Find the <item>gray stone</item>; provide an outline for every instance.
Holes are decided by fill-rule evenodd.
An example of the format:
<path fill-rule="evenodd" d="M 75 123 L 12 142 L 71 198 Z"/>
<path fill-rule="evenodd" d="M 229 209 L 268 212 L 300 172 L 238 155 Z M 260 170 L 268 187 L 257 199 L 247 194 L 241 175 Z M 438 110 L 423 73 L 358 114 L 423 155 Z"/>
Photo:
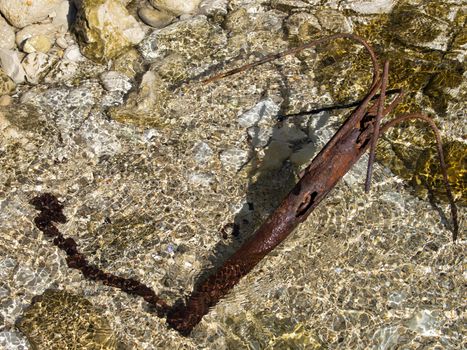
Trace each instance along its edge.
<path fill-rule="evenodd" d="M 15 350 L 25 350 L 30 349 L 29 343 L 26 338 L 22 333 L 14 331 L 9 331 L 5 330 L 0 332 L 0 346 L 2 349 Z"/>
<path fill-rule="evenodd" d="M 441 335 L 441 324 L 436 313 L 429 310 L 424 309 L 416 312 L 413 315 L 407 322 L 407 327 L 413 331 L 423 336 L 433 337 L 437 337 Z"/>
<path fill-rule="evenodd" d="M 268 143 L 273 133 L 273 128 L 271 127 L 263 127 L 253 126 L 249 128 L 248 129 L 248 134 L 251 140 L 251 142 L 252 146 L 256 148 L 259 147 L 265 147 Z"/>
<path fill-rule="evenodd" d="M 198 186 L 208 186 L 213 182 L 215 178 L 212 174 L 208 173 L 204 173 L 194 172 L 195 173 L 190 173 L 188 176 L 188 182 L 193 185 Z"/>
<path fill-rule="evenodd" d="M 248 155 L 250 155 L 248 151 L 237 148 L 231 148 L 224 151 L 220 154 L 220 159 L 225 169 L 231 170 L 238 171 L 247 163 L 249 159 Z"/>
<path fill-rule="evenodd" d="M 276 116 L 280 109 L 278 105 L 274 103 L 270 98 L 265 100 L 261 101 L 252 108 L 239 116 L 237 120 L 238 124 L 242 127 L 248 128 L 256 124 L 262 120 L 267 119 L 271 120 L 272 118 Z"/>
<path fill-rule="evenodd" d="M 200 164 L 204 164 L 210 160 L 213 154 L 212 150 L 208 144 L 202 141 L 198 141 L 194 146 L 192 151 L 194 155 L 194 159 Z"/>
<path fill-rule="evenodd" d="M 10 26 L 4 18 L 0 15 L 0 48 L 9 49 L 13 49 L 15 46 L 15 35 L 14 28 Z"/>

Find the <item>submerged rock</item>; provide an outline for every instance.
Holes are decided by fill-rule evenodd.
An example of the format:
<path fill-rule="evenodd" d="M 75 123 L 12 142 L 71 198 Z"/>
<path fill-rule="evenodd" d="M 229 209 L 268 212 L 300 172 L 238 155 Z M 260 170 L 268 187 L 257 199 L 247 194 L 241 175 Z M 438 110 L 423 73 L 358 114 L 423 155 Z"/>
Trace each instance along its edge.
<path fill-rule="evenodd" d="M 45 293 L 35 299 L 30 307 L 25 311 L 21 320 L 17 326 L 26 336 L 33 347 L 39 349 L 69 349 L 73 348 L 86 349 L 116 349 L 116 337 L 109 323 L 87 299 L 64 291 L 56 290 L 47 290 Z"/>
<path fill-rule="evenodd" d="M 29 345 L 26 338 L 20 332 L 14 331 L 6 331 L 6 330 L 0 332 L 0 346 L 2 349 L 15 350 L 24 350 L 29 348 Z"/>
<path fill-rule="evenodd" d="M 220 159 L 224 167 L 228 170 L 239 171 L 248 161 L 248 151 L 237 148 L 230 148 L 220 153 Z"/>
<path fill-rule="evenodd" d="M 116 57 L 121 54 L 132 46 L 139 43 L 144 37 L 144 32 L 139 24 L 133 16 L 132 17 L 122 3 L 116 0 L 82 0 L 75 27 L 80 39 L 80 44 L 83 54 L 89 58 L 99 62 L 103 62 Z"/>

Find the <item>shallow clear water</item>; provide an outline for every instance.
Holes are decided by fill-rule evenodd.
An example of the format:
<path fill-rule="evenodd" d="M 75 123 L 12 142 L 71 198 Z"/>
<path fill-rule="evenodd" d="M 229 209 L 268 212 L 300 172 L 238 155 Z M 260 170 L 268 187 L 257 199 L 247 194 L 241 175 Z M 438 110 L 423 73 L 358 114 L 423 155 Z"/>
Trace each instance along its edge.
<path fill-rule="evenodd" d="M 240 10 L 238 26 L 249 16 L 252 30 L 231 30 L 229 36 L 214 20 L 195 25 L 214 32 L 207 48 L 194 33 L 192 42 L 160 39 L 159 50 L 171 52 L 149 68 L 157 75 L 151 83 L 130 94 L 124 104 L 103 111 L 102 101 L 111 97 L 95 78 L 78 79 L 74 85 L 32 87 L 26 98 L 1 111 L 2 147 L 0 151 L 0 232 L 0 333 L 23 332 L 37 349 L 73 348 L 73 335 L 83 334 L 81 348 L 156 349 L 175 348 L 206 349 L 432 348 L 461 349 L 465 331 L 462 321 L 465 304 L 462 287 L 465 281 L 465 238 L 452 244 L 448 208 L 435 187 L 435 205 L 416 187 L 411 186 L 409 166 L 423 175 L 433 166 L 418 160 L 430 141 L 428 130 L 413 127 L 399 128 L 382 141 L 371 193 L 363 193 L 367 157 L 363 157 L 301 226 L 239 283 L 225 299 L 215 306 L 187 339 L 166 327 L 165 320 L 157 317 L 143 301 L 110 288 L 84 279 L 80 273 L 67 267 L 64 255 L 33 226 L 36 213 L 27 201 L 38 193 L 53 192 L 64 202 L 68 223 L 58 226 L 65 236 L 73 237 L 90 261 L 107 271 L 142 281 L 171 303 L 189 295 L 199 276 L 221 263 L 250 236 L 296 182 L 302 168 L 332 136 L 351 109 L 339 109 L 277 121 L 276 115 L 298 112 L 357 100 L 370 82 L 368 63 L 356 46 L 340 43 L 297 57 L 290 57 L 208 85 L 194 83 L 172 90 L 169 85 L 225 59 L 235 57 L 241 45 L 247 45 L 249 51 L 239 62 L 251 61 L 262 54 L 274 52 L 300 39 L 291 29 L 296 24 L 286 16 L 296 12 L 318 16 L 324 32 L 337 31 L 349 21 L 355 24 L 372 20 L 387 20 L 388 14 L 378 18 L 323 8 L 298 10 L 285 0 L 261 7 L 262 1 L 232 2 L 229 14 Z M 406 28 L 386 47 L 378 47 L 378 32 L 373 42 L 378 51 L 394 57 L 395 62 L 390 84 L 419 84 L 402 109 L 437 110 L 431 98 L 420 87 L 441 72 L 415 72 L 408 79 L 403 68 L 414 62 L 448 62 L 456 47 L 441 54 L 405 40 Z M 445 138 L 459 146 L 451 155 L 451 175 L 459 203 L 465 201 L 464 113 L 465 78 L 458 87 L 438 86 L 435 90 L 447 95 L 443 113 L 435 115 Z M 48 289 L 65 291 L 50 298 L 50 308 L 34 306 L 25 312 L 33 298 Z M 240 117 L 259 104 L 271 109 L 256 108 L 253 120 Z M 466 207 L 459 206 L 462 235 Z M 397 53 L 405 47 L 407 51 L 401 64 Z M 291 26 L 285 39 L 281 24 Z M 320 16 L 315 11 L 324 11 L 332 21 Z M 297 33 L 310 35 L 310 29 L 301 29 Z M 428 5 L 421 9 L 432 16 Z"/>

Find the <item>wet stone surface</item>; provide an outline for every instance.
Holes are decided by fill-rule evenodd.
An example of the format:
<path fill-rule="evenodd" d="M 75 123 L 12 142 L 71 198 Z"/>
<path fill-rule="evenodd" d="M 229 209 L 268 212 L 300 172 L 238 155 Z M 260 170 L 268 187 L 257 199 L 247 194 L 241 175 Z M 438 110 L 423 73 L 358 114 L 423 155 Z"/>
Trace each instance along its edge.
<path fill-rule="evenodd" d="M 88 7 L 109 6 L 126 18 L 133 40 L 105 41 L 106 35 L 92 37 L 96 45 L 67 31 L 41 60 L 23 60 L 26 54 L 15 49 L 4 53 L 15 79 L 3 77 L 2 93 L 10 98 L 0 111 L 0 347 L 11 349 L 84 349 L 375 349 L 410 348 L 462 349 L 464 338 L 465 236 L 453 244 L 448 226 L 449 214 L 430 130 L 416 123 L 399 126 L 380 139 L 372 191 L 365 195 L 363 188 L 367 157 L 363 157 L 301 226 L 249 274 L 198 325 L 189 337 L 182 337 L 166 325 L 143 300 L 87 279 L 67 266 L 65 254 L 35 227 L 33 220 L 37 213 L 28 201 L 41 193 L 51 192 L 62 201 L 68 222 L 57 226 L 65 237 L 72 237 L 90 262 L 113 274 L 140 280 L 171 304 L 189 295 L 199 278 L 212 267 L 220 265 L 260 225 L 297 181 L 299 174 L 334 133 L 351 110 L 342 106 L 362 99 L 371 82 L 371 63 L 362 47 L 341 39 L 208 84 L 199 82 L 204 78 L 331 33 L 350 32 L 364 36 L 382 59 L 390 59 L 389 89 L 404 89 L 408 92 L 397 113 L 421 111 L 431 115 L 442 131 L 449 177 L 458 204 L 461 230 L 465 227 L 465 109 L 465 10 L 457 1 L 332 1 L 260 0 L 202 1 L 169 24 L 156 29 L 146 26 L 137 15 L 139 2 L 85 0 Z M 27 83 L 22 64 L 31 62 Z"/>

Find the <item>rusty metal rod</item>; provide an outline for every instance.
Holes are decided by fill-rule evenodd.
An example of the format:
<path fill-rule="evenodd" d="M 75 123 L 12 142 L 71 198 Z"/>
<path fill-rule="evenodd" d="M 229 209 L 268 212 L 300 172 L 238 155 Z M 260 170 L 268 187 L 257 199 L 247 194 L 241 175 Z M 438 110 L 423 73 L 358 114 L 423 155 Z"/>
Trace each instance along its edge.
<path fill-rule="evenodd" d="M 313 210 L 364 153 L 369 146 L 372 136 L 373 127 L 372 120 L 377 117 L 366 112 L 369 102 L 378 91 L 380 84 L 376 83 L 359 107 L 351 115 L 334 136 L 315 158 L 305 171 L 303 176 L 278 207 L 247 242 L 240 247 L 215 273 L 210 276 L 194 290 L 185 305 L 179 305 L 172 308 L 167 315 L 167 321 L 170 326 L 184 335 L 188 335 L 194 327 L 210 309 L 237 284 L 239 280 L 249 272 L 270 252 L 285 239 L 300 223 L 304 221 Z"/>

